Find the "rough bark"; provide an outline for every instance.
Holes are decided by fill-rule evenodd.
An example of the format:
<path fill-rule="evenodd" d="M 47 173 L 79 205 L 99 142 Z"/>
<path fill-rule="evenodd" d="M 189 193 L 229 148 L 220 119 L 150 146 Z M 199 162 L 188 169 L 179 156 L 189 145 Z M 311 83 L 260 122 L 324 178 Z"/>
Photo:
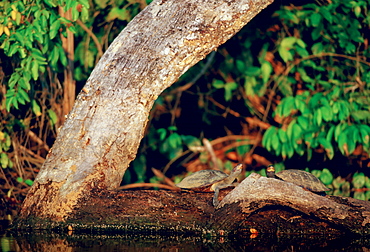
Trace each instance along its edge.
<path fill-rule="evenodd" d="M 153 103 L 160 93 L 174 82 L 189 68 L 230 38 L 273 0 L 215 0 L 155 0 L 132 20 L 111 45 L 100 60 L 77 99 L 73 108 L 60 131 L 57 139 L 24 202 L 19 219 L 25 219 L 30 216 L 61 221 L 65 220 L 82 197 L 91 194 L 92 189 L 112 189 L 118 186 L 125 171 L 130 163 L 135 157 Z"/>
<path fill-rule="evenodd" d="M 72 230 L 77 233 L 92 232 L 116 232 L 122 234 L 138 233 L 188 235 L 197 236 L 201 235 L 210 236 L 246 236 L 264 234 L 281 237 L 293 234 L 320 234 L 329 237 L 349 234 L 368 235 L 370 230 L 370 202 L 349 198 L 330 196 L 320 196 L 305 190 L 293 184 L 274 179 L 269 179 L 256 174 L 252 174 L 232 190 L 226 189 L 221 191 L 221 201 L 219 206 L 216 210 L 212 204 L 213 193 L 185 191 L 158 191 L 150 190 L 128 191 L 99 191 L 83 199 L 84 204 L 65 222 L 47 222 L 32 218 L 28 219 L 23 225 L 14 225 L 21 228 L 27 226 L 37 229 L 43 229 Z"/>

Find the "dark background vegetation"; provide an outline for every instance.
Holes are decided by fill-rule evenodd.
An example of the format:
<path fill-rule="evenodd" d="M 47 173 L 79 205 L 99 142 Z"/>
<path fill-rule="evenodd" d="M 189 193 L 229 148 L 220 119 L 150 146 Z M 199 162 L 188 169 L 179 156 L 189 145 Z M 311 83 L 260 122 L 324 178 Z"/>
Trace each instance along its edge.
<path fill-rule="evenodd" d="M 227 171 L 237 163 L 246 164 L 245 176 L 252 171 L 263 173 L 267 164 L 274 163 L 278 170 L 294 168 L 311 171 L 333 190 L 333 194 L 349 195 L 366 200 L 370 198 L 367 188 L 370 188 L 369 169 L 370 74 L 369 47 L 370 1 L 311 0 L 299 1 L 280 0 L 265 9 L 234 37 L 192 68 L 158 98 L 151 112 L 150 120 L 136 158 L 126 173 L 122 183 L 147 182 L 163 183 L 162 179 L 154 175 L 151 168 L 155 168 L 176 182 L 188 172 L 217 167 L 216 163 Z M 2 204 L 9 212 L 22 201 L 38 172 L 77 93 L 81 90 L 90 73 L 110 43 L 135 15 L 150 2 L 141 0 L 41 0 L 37 1 L 3 1 L 0 5 L 0 89 L 1 108 L 0 143 L 0 191 Z M 203 138 L 211 142 L 217 161 L 211 159 L 210 150 L 203 147 Z"/>

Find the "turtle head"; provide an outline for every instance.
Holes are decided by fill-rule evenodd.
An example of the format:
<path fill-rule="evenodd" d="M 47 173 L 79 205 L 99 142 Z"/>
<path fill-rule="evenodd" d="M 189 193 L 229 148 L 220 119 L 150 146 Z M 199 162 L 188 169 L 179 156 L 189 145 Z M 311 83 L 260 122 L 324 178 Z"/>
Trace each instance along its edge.
<path fill-rule="evenodd" d="M 239 164 L 235 166 L 231 172 L 231 174 L 235 174 L 235 176 L 238 176 L 241 172 L 243 168 L 243 165 L 241 164 Z"/>
<path fill-rule="evenodd" d="M 275 176 L 275 170 L 274 165 L 270 164 L 271 165 L 268 165 L 266 170 L 266 174 L 268 178 L 274 178 Z"/>

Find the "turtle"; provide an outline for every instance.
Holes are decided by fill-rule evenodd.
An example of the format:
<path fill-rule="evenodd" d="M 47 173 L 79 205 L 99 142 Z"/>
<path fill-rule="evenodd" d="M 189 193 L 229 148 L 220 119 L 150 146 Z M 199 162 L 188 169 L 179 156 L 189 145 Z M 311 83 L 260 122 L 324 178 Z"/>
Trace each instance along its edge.
<path fill-rule="evenodd" d="M 242 164 L 237 164 L 233 169 L 229 175 L 221 171 L 215 170 L 202 170 L 194 173 L 184 178 L 180 183 L 176 184 L 176 186 L 185 189 L 190 189 L 196 191 L 214 191 L 213 202 L 213 206 L 216 208 L 219 202 L 218 200 L 219 190 L 231 186 L 235 186 L 239 183 L 234 182 L 238 175 L 241 173 L 243 166 Z"/>
<path fill-rule="evenodd" d="M 325 191 L 329 191 L 332 189 L 327 188 L 317 177 L 310 173 L 302 170 L 293 169 L 285 170 L 275 173 L 275 169 L 273 165 L 269 165 L 266 170 L 267 177 L 270 178 L 274 178 L 278 179 L 295 184 L 307 190 L 315 193 L 321 195 L 326 195 Z"/>

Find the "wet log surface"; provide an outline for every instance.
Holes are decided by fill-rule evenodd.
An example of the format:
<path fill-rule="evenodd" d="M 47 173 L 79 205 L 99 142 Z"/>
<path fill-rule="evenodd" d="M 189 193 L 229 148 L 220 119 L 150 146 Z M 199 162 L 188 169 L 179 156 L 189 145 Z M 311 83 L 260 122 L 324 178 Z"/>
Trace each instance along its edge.
<path fill-rule="evenodd" d="M 67 222 L 49 222 L 34 218 L 29 218 L 15 223 L 14 228 L 21 229 L 32 227 L 34 229 L 53 229 L 80 232 L 109 232 L 167 234 L 185 234 L 192 235 L 199 234 L 215 236 L 232 235 L 242 236 L 246 235 L 271 234 L 278 236 L 296 234 L 322 234 L 336 236 L 342 234 L 369 235 L 370 207 L 370 202 L 343 197 L 329 196 L 323 197 L 302 189 L 296 185 L 275 179 L 269 179 L 256 174 L 252 174 L 233 189 L 225 189 L 220 192 L 221 201 L 216 210 L 212 204 L 212 193 L 205 193 L 188 191 L 142 190 L 118 191 L 99 191 L 84 199 L 79 202 L 79 208 L 74 210 Z"/>

